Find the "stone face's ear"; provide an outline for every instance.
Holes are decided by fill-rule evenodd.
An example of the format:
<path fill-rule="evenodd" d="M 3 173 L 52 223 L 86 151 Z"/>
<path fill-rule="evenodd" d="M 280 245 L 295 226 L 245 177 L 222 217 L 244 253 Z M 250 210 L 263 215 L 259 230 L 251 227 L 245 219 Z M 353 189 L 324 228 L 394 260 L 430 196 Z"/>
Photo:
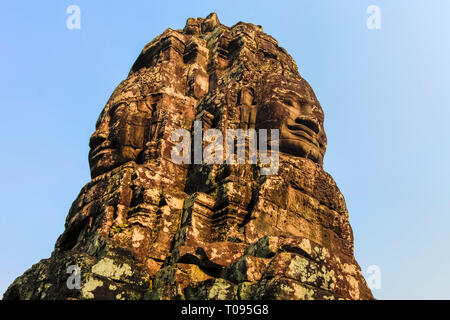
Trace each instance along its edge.
<path fill-rule="evenodd" d="M 216 13 L 212 12 L 214 13 L 209 14 L 206 18 L 202 23 L 202 32 L 204 33 L 213 31 L 216 27 L 220 25 L 220 22 L 218 18 Z"/>

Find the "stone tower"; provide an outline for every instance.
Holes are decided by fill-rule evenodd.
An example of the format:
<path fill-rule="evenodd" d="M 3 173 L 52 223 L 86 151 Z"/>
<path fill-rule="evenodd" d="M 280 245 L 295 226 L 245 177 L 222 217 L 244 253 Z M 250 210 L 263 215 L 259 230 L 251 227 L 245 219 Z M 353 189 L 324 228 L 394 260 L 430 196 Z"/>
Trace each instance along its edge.
<path fill-rule="evenodd" d="M 326 146 L 323 111 L 311 87 L 299 74 L 296 64 L 289 54 L 259 26 L 241 22 L 229 27 L 221 24 L 213 12 L 206 18 L 188 19 L 183 30 L 168 29 L 144 47 L 125 80 L 114 91 L 100 115 L 90 142 L 89 160 L 92 180 L 84 186 L 70 208 L 63 233 L 58 239 L 51 257 L 40 261 L 12 283 L 3 299 L 374 299 L 353 256 L 353 236 L 345 201 L 333 179 L 322 167 Z M 175 164 L 170 156 L 175 143 L 171 135 L 177 129 L 193 130 L 193 121 L 200 121 L 202 130 L 217 129 L 221 132 L 231 129 L 279 129 L 279 165 L 277 174 L 262 176 L 259 163 L 233 164 Z M 78 271 L 79 278 L 67 272 Z"/>

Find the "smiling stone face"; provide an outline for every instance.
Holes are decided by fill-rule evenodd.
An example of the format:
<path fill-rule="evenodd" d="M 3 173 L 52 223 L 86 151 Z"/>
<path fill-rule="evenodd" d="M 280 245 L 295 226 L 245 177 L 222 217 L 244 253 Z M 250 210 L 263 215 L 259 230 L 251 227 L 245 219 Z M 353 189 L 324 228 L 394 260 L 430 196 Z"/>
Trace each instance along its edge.
<path fill-rule="evenodd" d="M 131 160 L 136 160 L 145 147 L 145 143 L 149 140 L 150 132 L 151 108 L 144 103 L 133 103 L 129 104 L 123 103 L 119 103 L 106 108 L 96 124 L 96 130 L 90 138 L 90 144 L 89 161 L 91 169 L 91 176 L 93 178 Z"/>
<path fill-rule="evenodd" d="M 256 127 L 262 129 L 280 129 L 280 151 L 292 155 L 309 159 L 319 164 L 322 164 L 326 149 L 326 136 L 323 125 L 324 121 L 324 115 L 321 107 L 313 91 L 307 82 L 301 78 L 287 81 L 286 79 L 279 77 L 271 80 L 266 83 L 268 95 L 269 99 L 261 104 L 258 111 Z"/>

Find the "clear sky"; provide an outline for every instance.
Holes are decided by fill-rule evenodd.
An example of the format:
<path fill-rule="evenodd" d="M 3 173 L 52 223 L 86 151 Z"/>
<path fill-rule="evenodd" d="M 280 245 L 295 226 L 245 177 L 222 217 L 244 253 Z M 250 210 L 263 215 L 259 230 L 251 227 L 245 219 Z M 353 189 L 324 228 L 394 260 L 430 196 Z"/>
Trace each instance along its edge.
<path fill-rule="evenodd" d="M 329 141 L 324 167 L 335 179 L 346 199 L 355 238 L 355 254 L 365 276 L 368 265 L 378 265 L 381 271 L 381 288 L 373 291 L 378 299 L 449 299 L 450 271 L 450 231 L 449 163 L 450 75 L 450 0 L 418 1 L 405 0 L 255 1 L 116 1 L 45 1 L 1 0 L 0 5 L 0 102 L 3 119 L 0 126 L 1 151 L 0 216 L 0 296 L 15 278 L 41 259 L 49 257 L 58 236 L 62 233 L 67 212 L 82 186 L 90 180 L 88 162 L 88 141 L 100 112 L 115 87 L 124 79 L 143 46 L 167 28 L 183 28 L 187 17 L 204 17 L 214 10 L 223 24 L 231 26 L 240 20 L 262 25 L 265 32 L 273 36 L 296 60 L 301 74 L 313 87 L 325 112 L 325 126 Z M 73 3 L 81 8 L 81 30 L 68 30 L 66 8 Z M 369 30 L 366 25 L 368 6 L 375 4 L 381 9 L 381 30 Z"/>

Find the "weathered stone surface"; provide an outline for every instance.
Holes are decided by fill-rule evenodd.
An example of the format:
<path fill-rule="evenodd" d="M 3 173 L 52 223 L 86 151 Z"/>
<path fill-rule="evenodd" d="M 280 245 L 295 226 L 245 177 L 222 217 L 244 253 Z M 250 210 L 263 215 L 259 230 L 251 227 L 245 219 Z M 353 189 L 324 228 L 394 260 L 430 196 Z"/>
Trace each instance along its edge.
<path fill-rule="evenodd" d="M 322 167 L 326 146 L 323 111 L 311 87 L 300 75 L 291 56 L 257 25 L 240 22 L 231 27 L 223 26 L 215 13 L 205 18 L 189 18 L 183 30 L 168 29 L 144 47 L 126 79 L 115 90 L 101 113 L 90 141 L 89 161 L 92 179 L 81 191 L 68 213 L 64 232 L 57 241 L 51 257 L 36 264 L 14 281 L 4 295 L 4 299 L 373 299 L 353 254 L 353 236 L 344 199 L 333 179 Z M 214 127 L 224 133 L 228 129 L 280 129 L 280 158 L 278 175 L 260 175 L 260 164 L 216 164 L 178 165 L 171 160 L 171 151 L 175 143 L 170 139 L 173 131 L 182 128 L 193 131 L 193 120 L 202 121 L 203 131 Z M 81 288 L 71 290 L 66 286 L 69 265 L 77 265 L 81 271 Z"/>

